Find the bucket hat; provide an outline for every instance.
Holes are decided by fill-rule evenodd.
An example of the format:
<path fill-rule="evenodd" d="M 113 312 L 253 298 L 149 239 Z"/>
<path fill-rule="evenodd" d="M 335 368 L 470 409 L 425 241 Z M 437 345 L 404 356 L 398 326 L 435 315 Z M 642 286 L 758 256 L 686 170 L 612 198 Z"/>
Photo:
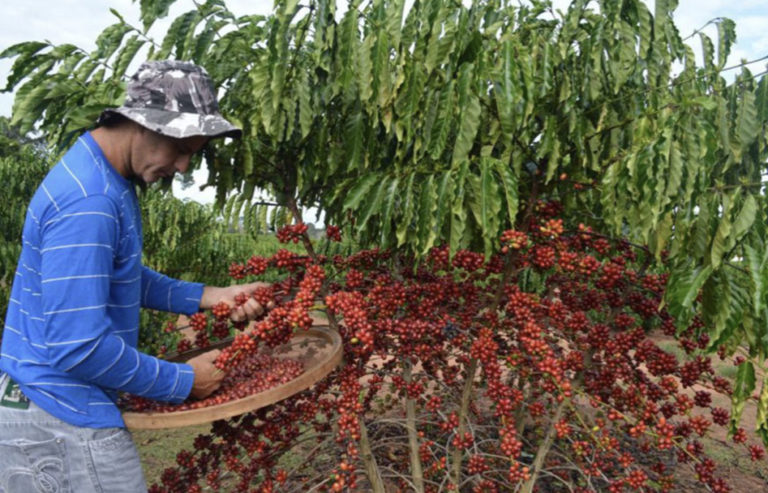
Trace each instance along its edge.
<path fill-rule="evenodd" d="M 99 118 L 98 123 L 102 123 L 114 114 L 120 114 L 146 128 L 166 136 L 177 138 L 196 136 L 221 137 L 241 137 L 241 130 L 223 118 L 219 111 L 214 86 L 207 72 L 201 67 L 191 63 L 171 60 L 144 62 L 127 84 L 125 101 L 121 107 L 104 110 Z"/>

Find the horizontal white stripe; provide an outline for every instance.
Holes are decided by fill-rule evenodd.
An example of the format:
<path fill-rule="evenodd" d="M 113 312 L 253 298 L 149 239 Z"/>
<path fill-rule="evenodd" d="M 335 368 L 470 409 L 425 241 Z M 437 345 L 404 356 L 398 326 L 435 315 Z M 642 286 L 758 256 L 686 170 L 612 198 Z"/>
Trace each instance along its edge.
<path fill-rule="evenodd" d="M 115 284 L 126 284 L 135 283 L 141 280 L 141 276 L 139 276 L 134 278 L 126 280 L 114 280 L 114 278 L 111 282 Z"/>
<path fill-rule="evenodd" d="M 11 298 L 9 299 L 10 303 L 21 305 L 21 302 L 13 298 Z"/>
<path fill-rule="evenodd" d="M 64 341 L 58 342 L 47 342 L 48 347 L 49 346 L 58 346 L 76 344 L 80 344 L 86 342 L 90 342 L 98 338 L 95 337 L 93 338 L 89 338 L 77 340 Z"/>
<path fill-rule="evenodd" d="M 140 305 L 140 302 L 137 301 L 137 302 L 129 304 L 120 305 L 116 304 L 107 304 L 108 307 L 113 308 L 128 308 L 135 307 Z"/>
<path fill-rule="evenodd" d="M 85 279 L 100 278 L 111 277 L 107 274 L 96 274 L 94 275 L 88 275 L 68 276 L 64 277 L 54 278 L 45 279 L 41 281 L 43 283 L 56 282 L 68 280 L 81 279 Z"/>
<path fill-rule="evenodd" d="M 89 385 L 70 383 L 45 382 L 29 382 L 25 385 L 41 385 L 61 387 L 73 387 L 86 388 L 90 388 Z"/>
<path fill-rule="evenodd" d="M 25 264 L 22 264 L 23 268 L 24 268 L 29 271 L 37 275 L 39 275 L 41 274 L 37 271 L 33 269 Z"/>
<path fill-rule="evenodd" d="M 70 406 L 67 404 L 59 400 L 55 397 L 49 393 L 40 389 L 35 389 L 42 394 L 58 403 L 58 404 L 71 410 L 71 411 L 75 412 L 79 414 L 86 414 L 86 413 Z"/>
<path fill-rule="evenodd" d="M 104 405 L 114 406 L 115 405 L 114 403 L 110 401 L 111 402 L 92 402 L 88 403 L 89 406 Z"/>
<path fill-rule="evenodd" d="M 34 317 L 30 316 L 29 318 L 34 321 L 41 322 L 45 322 L 45 319 L 40 317 Z"/>
<path fill-rule="evenodd" d="M 20 359 L 13 356 L 5 353 L 0 353 L 0 357 L 10 359 L 19 363 L 29 363 L 37 365 L 46 366 L 51 366 L 48 364 L 50 363 L 33 360 L 25 359 Z"/>
<path fill-rule="evenodd" d="M 51 247 L 46 248 L 41 250 L 41 253 L 45 253 L 50 251 L 57 250 L 72 248 L 85 248 L 92 247 L 112 249 L 112 246 L 108 244 L 88 243 L 83 244 L 76 244 L 62 245 Z"/>
<path fill-rule="evenodd" d="M 21 331 L 10 326 L 6 325 L 5 324 L 4 329 L 20 335 L 22 334 Z"/>
<path fill-rule="evenodd" d="M 138 326 L 137 328 L 114 331 L 111 333 L 116 334 L 129 333 L 134 332 L 138 330 Z"/>
<path fill-rule="evenodd" d="M 24 342 L 29 344 L 34 347 L 41 349 L 47 350 L 48 348 L 47 346 L 39 344 L 32 342 L 19 331 L 6 326 L 5 328 L 9 330 L 10 332 L 20 336 L 22 340 Z"/>
<path fill-rule="evenodd" d="M 48 226 L 49 224 L 57 222 L 69 217 L 74 217 L 92 215 L 97 215 L 106 217 L 112 219 L 116 222 L 118 222 L 117 218 L 112 215 L 103 212 L 97 211 L 85 211 L 81 212 L 73 213 L 63 215 L 57 218 L 52 219 L 46 222 L 44 226 Z"/>
<path fill-rule="evenodd" d="M 99 305 L 97 306 L 92 306 L 76 308 L 67 309 L 44 312 L 44 315 L 48 315 L 60 313 L 64 313 L 82 311 L 98 309 L 105 308 L 107 305 Z"/>
<path fill-rule="evenodd" d="M 139 253 L 135 253 L 127 257 L 121 258 L 116 259 L 115 262 L 118 263 L 124 263 L 129 261 L 139 256 Z"/>

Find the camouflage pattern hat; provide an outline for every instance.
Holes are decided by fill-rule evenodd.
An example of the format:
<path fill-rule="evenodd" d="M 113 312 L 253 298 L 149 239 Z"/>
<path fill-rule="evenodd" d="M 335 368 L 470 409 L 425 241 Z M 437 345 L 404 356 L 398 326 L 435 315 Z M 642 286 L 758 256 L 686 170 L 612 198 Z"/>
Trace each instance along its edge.
<path fill-rule="evenodd" d="M 169 137 L 180 138 L 195 136 L 222 137 L 240 137 L 242 131 L 223 118 L 220 114 L 213 84 L 208 74 L 202 67 L 187 62 L 169 61 L 150 61 L 143 63 L 128 83 L 126 99 L 121 107 L 108 109 L 103 112 L 99 118 L 99 123 L 103 123 L 113 114 L 120 114 L 148 129 Z"/>

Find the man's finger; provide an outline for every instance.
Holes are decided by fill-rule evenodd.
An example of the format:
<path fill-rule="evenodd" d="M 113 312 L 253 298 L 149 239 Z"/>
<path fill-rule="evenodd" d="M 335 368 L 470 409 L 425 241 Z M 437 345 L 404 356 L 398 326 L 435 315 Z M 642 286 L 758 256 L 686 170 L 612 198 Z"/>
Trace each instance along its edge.
<path fill-rule="evenodd" d="M 246 303 L 247 307 L 252 313 L 254 317 L 263 314 L 264 310 L 263 306 L 258 302 L 254 299 L 249 299 Z"/>

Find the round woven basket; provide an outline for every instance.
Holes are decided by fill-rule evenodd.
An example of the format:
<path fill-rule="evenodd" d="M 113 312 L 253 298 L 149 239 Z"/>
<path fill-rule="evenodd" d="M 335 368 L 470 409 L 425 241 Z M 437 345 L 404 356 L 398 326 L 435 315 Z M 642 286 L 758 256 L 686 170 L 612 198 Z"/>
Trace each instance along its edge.
<path fill-rule="evenodd" d="M 163 429 L 197 425 L 231 417 L 255 410 L 278 402 L 310 387 L 323 378 L 336 368 L 342 359 L 342 342 L 338 333 L 326 327 L 313 327 L 309 330 L 296 333 L 290 342 L 269 350 L 272 357 L 288 358 L 300 361 L 305 369 L 298 377 L 286 383 L 243 398 L 198 409 L 170 412 L 124 412 L 123 416 L 127 429 Z M 204 351 L 196 350 L 180 355 L 173 359 L 185 360 Z M 212 347 L 205 350 L 215 349 Z"/>

